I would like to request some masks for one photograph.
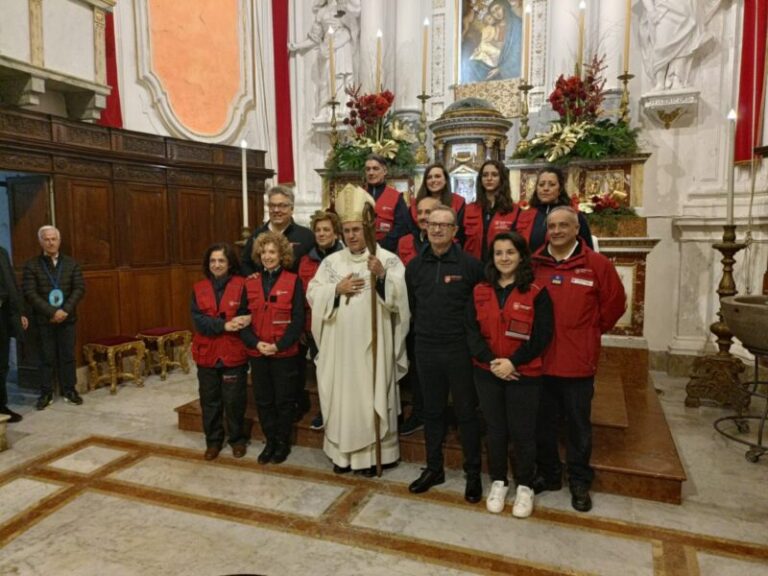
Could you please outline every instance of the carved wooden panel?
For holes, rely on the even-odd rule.
[[[204,278],[202,271],[202,262],[203,254],[200,254],[200,262],[198,265],[180,266],[174,267],[171,272],[172,296],[172,322],[174,327],[182,327],[193,331],[193,326],[190,308],[191,296],[194,284],[198,281]]]
[[[143,329],[172,325],[171,271],[167,268],[153,268],[151,269],[140,269],[120,270],[119,274],[120,288],[120,308],[121,328],[124,334],[134,334]]]
[[[165,158],[166,147],[164,137],[158,136],[118,131],[112,131],[112,146],[114,150],[137,155],[148,156],[159,158]]]
[[[50,172],[52,169],[52,160],[50,156],[39,154],[29,154],[6,150],[0,150],[0,167],[5,170],[13,171],[34,172]]]
[[[163,168],[152,167],[134,164],[126,164],[118,163],[113,165],[113,174],[115,180],[119,180],[150,183],[164,185],[166,180],[166,172]]]
[[[44,140],[51,140],[51,126],[44,116],[30,116],[22,114],[0,114],[0,133],[6,133],[19,136]]]
[[[44,176],[13,177],[7,180],[10,209],[12,244],[12,258],[15,268],[21,269],[26,261],[39,254],[41,250],[37,235],[38,230],[42,225],[50,224],[51,219],[48,184],[48,178]]]
[[[180,141],[168,141],[167,146],[167,154],[170,159],[189,162],[211,164],[213,159],[212,147],[208,145],[192,143]]]
[[[120,184],[118,190],[120,201],[120,209],[124,216],[120,233],[125,264],[138,267],[145,266],[170,264],[170,245],[168,232],[170,228],[167,193],[164,187],[134,184]]]
[[[54,141],[83,147],[94,148],[105,150],[110,150],[111,146],[111,140],[108,128],[82,123],[70,122],[54,119],[52,122]]]
[[[62,249],[72,255],[86,269],[114,267],[115,263],[114,234],[115,229],[112,185],[110,181],[78,179],[65,176],[56,176],[54,180],[54,195],[56,208],[57,224],[62,233]]]
[[[78,320],[78,331],[84,344],[96,339],[122,334],[120,323],[120,313],[121,303],[118,276],[117,271],[85,271],[84,276],[86,288],[86,294],[79,304],[77,312]]]
[[[183,264],[192,264],[198,262],[209,245],[218,239],[214,236],[214,196],[213,191],[179,188],[174,190],[176,199],[176,228],[178,232],[178,239],[184,239],[178,245],[179,262]]]

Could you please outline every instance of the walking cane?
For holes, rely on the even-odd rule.
[[[376,399],[377,349],[378,340],[377,333],[377,303],[376,278],[375,274],[371,272],[370,279],[372,331],[372,347],[373,385],[374,413],[376,472],[377,477],[381,477],[382,473],[381,450],[380,417],[376,411],[375,403]],[[367,248],[370,254],[375,256],[377,247],[375,233],[375,213],[374,208],[370,204],[366,203],[363,210],[364,235]]]

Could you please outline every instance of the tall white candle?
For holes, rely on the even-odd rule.
[[[734,224],[734,179],[735,135],[737,114],[735,110],[731,109],[727,116],[728,121],[727,154],[727,207],[726,222],[729,226]]]
[[[335,100],[336,90],[336,79],[335,60],[334,37],[334,29],[329,26],[327,36],[328,36],[329,64],[329,73],[330,77],[329,88],[329,95],[331,100]]]
[[[525,7],[524,13],[525,17],[524,22],[524,34],[523,57],[523,79],[525,84],[528,84],[529,76],[530,45],[531,43],[531,6],[529,2]]]
[[[243,215],[243,228],[249,228],[248,203],[248,191],[247,168],[247,161],[246,157],[247,147],[247,141],[243,138],[240,143],[241,149],[242,179],[242,193]]]
[[[577,63],[576,61],[577,74],[582,75],[584,44],[586,1],[581,0],[579,4],[578,27]]]
[[[422,64],[422,94],[426,94],[427,82],[427,71],[428,49],[428,44],[429,22],[428,18],[425,18],[423,28]]]
[[[382,50],[382,38],[383,34],[380,28],[377,32],[376,49],[376,65],[375,88],[375,92],[381,92],[381,72]]]
[[[631,4],[632,0],[626,0],[625,30],[624,43],[623,66],[624,75],[629,72],[630,46],[631,20]]]

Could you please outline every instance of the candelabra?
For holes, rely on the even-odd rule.
[[[336,147],[338,143],[339,137],[337,129],[336,113],[335,112],[339,102],[333,98],[327,102],[331,109],[330,126],[331,129],[330,134],[330,142],[331,146],[326,159],[326,166],[329,166],[332,162]]]
[[[628,83],[634,76],[627,71],[617,78],[623,83],[623,88],[620,103],[620,122],[629,123],[629,96]]]
[[[519,90],[523,92],[521,109],[520,128],[519,126],[520,139],[517,144],[516,149],[517,153],[525,152],[531,143],[526,139],[529,133],[529,115],[528,92],[534,87],[526,82],[519,86]]]
[[[426,102],[432,97],[424,92],[417,97],[421,102],[421,109],[419,121],[419,128],[417,136],[419,144],[415,153],[415,160],[418,165],[426,165],[429,160],[426,147],[427,121],[426,108]]]
[[[696,359],[691,372],[691,378],[686,387],[685,406],[698,407],[703,399],[711,400],[721,405],[734,407],[740,414],[746,407],[749,400],[749,393],[741,384],[739,376],[745,369],[742,361],[731,354],[730,349],[732,345],[733,335],[724,320],[721,303],[717,321],[710,326],[710,330],[717,338],[718,352]],[[733,273],[735,254],[746,247],[745,243],[736,242],[735,225],[726,224],[724,230],[722,242],[716,243],[713,247],[722,254],[723,273],[717,291],[720,302],[725,297],[737,295],[737,291]]]

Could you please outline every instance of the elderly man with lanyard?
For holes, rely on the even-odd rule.
[[[445,411],[450,393],[457,418],[462,447],[466,477],[465,499],[471,503],[478,503],[482,498],[480,425],[477,413],[478,402],[473,379],[473,367],[469,350],[465,322],[467,306],[472,297],[474,286],[483,279],[483,270],[480,261],[463,251],[454,241],[458,226],[455,212],[450,208],[440,205],[433,209],[428,220],[428,234],[429,244],[406,268],[406,280],[411,311],[414,316],[415,356],[423,397],[423,411],[427,466],[419,477],[409,485],[411,493],[421,493],[445,481],[442,447],[446,431]]]
[[[571,207],[559,206],[552,209],[547,216],[547,229],[549,240],[533,257],[537,285],[547,288],[553,304],[555,326],[553,339],[543,357],[544,382],[540,400],[537,428],[537,477],[534,481],[534,491],[559,490],[562,486],[562,465],[558,451],[559,416],[561,408],[566,421],[566,463],[572,506],[576,511],[587,512],[593,507],[589,491],[595,474],[590,464],[592,445],[591,407],[602,335],[612,329],[626,308],[626,296],[621,280],[612,263],[605,257],[591,250],[579,236],[578,215]]]
[[[385,249],[394,253],[398,247],[398,240],[409,232],[411,218],[410,213],[400,192],[386,183],[387,167],[386,159],[378,155],[372,154],[367,157],[364,168],[367,191],[373,198],[375,202],[376,222],[376,241]]]

